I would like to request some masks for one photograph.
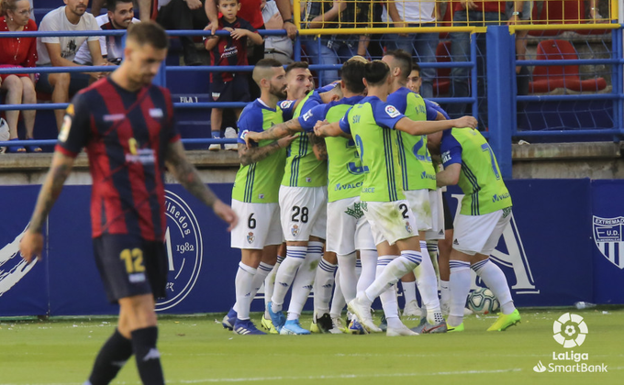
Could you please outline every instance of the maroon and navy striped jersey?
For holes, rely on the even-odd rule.
[[[93,186],[91,200],[92,233],[94,238],[104,234],[132,234],[150,241],[163,241],[166,228],[165,212],[164,163],[168,144],[179,140],[180,136],[175,127],[170,93],[167,89],[153,85],[144,87],[137,92],[130,92],[117,85],[109,78],[104,78],[78,93],[69,105],[56,149],[66,155],[74,157],[85,147],[88,155]]]
[[[210,52],[212,65],[217,66],[243,66],[248,65],[247,52],[247,37],[245,36],[237,40],[229,36],[220,36],[219,41]],[[232,23],[227,22],[222,16],[219,20],[218,30],[223,30],[224,28],[239,29],[245,29],[254,32],[258,32],[249,22],[239,17]],[[210,78],[211,82],[219,81],[226,82],[233,80],[233,72],[222,71],[220,72],[210,72]]]

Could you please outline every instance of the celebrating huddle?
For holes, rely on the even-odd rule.
[[[311,333],[300,325],[299,318],[310,291],[315,288],[312,331],[343,333],[341,313],[346,303],[349,311],[349,331],[365,333],[383,331],[372,321],[371,304],[380,296],[385,316],[383,327],[389,337],[463,330],[463,310],[470,287],[470,268],[476,271],[501,302],[502,313],[490,330],[504,330],[520,321],[503,272],[487,259],[510,220],[511,198],[500,176],[495,157],[483,136],[476,130],[477,120],[469,116],[449,121],[440,107],[405,88],[412,66],[410,55],[400,50],[386,53],[382,61],[369,62],[357,55],[343,64],[340,82],[314,90],[312,76],[304,63],[295,63],[284,69],[278,61],[264,59],[255,66],[253,77],[261,90],[261,96],[244,109],[240,117],[238,146],[241,163],[232,192],[232,207],[241,220],[232,232],[231,247],[241,249],[241,260],[235,281],[236,302],[223,321],[223,326],[239,334],[263,334],[249,319],[250,304],[260,287],[265,284],[265,311],[261,325],[271,333],[302,335]],[[455,223],[456,230],[450,260],[450,300],[441,306],[436,273],[437,257],[429,254],[426,241],[438,239],[445,231],[440,187],[458,183],[466,195]],[[420,325],[410,330],[400,321],[395,285],[403,276],[415,272],[424,310]],[[431,154],[440,155],[444,170],[436,174]],[[283,311],[285,296],[293,287],[287,315]],[[285,259],[279,249],[284,240],[286,244]],[[444,319],[442,309],[448,309],[448,321]]]

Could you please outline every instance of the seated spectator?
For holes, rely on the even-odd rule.
[[[0,38],[0,68],[16,68],[35,67],[37,61],[36,38]],[[0,32],[36,31],[37,27],[34,21],[29,18],[33,11],[28,0],[2,0],[0,11]],[[35,74],[1,74],[0,79],[0,90],[5,94],[4,104],[36,104],[35,79]],[[17,128],[20,110],[5,111],[6,118],[9,128],[9,140],[18,140]],[[33,139],[33,134],[36,110],[24,110],[23,115],[26,132],[26,139]],[[7,152],[19,153],[24,152],[40,152],[41,148],[37,146],[8,146]]]
[[[408,77],[408,81],[406,85],[407,88],[419,95],[423,80],[420,75],[421,69],[418,63],[413,62],[412,66],[412,70]]]
[[[248,66],[247,51],[247,37],[255,44],[262,44],[263,40],[255,28],[244,19],[236,17],[241,5],[237,0],[219,0],[217,4],[219,12],[223,15],[219,18],[218,30],[224,30],[230,32],[230,36],[208,36],[205,42],[205,48],[211,53],[211,65],[216,66]],[[250,100],[248,76],[243,72],[211,72],[211,93],[214,101],[227,102],[245,102]],[[223,113],[223,108],[212,108],[211,113],[212,138],[220,138],[220,131],[222,123]],[[219,145],[211,145],[209,149],[213,151],[221,149]],[[236,111],[237,119],[243,109],[239,108]]]
[[[293,42],[286,36],[268,36],[265,38],[264,57],[274,59],[283,64],[289,64],[293,62],[292,56],[293,54]],[[284,25],[283,20],[275,2],[275,1],[262,0],[261,5],[262,13],[265,29],[270,30],[284,30]]]
[[[37,39],[38,66],[80,66],[73,62],[76,52],[83,42],[87,41],[94,65],[107,65],[106,61],[102,58],[98,36],[87,37],[83,36],[69,36],[65,37],[41,37]],[[93,15],[86,13],[88,0],[64,0],[67,5],[58,8],[45,15],[40,25],[39,31],[77,31],[100,30]],[[68,103],[70,95],[88,86],[92,82],[104,76],[101,72],[91,73],[42,73],[36,87],[37,91],[51,94],[53,103]],[[58,129],[62,126],[65,110],[54,110]]]
[[[96,17],[96,21],[102,30],[126,30],[133,23],[139,22],[139,20],[134,18],[134,9],[132,0],[107,0],[107,14]],[[100,36],[100,46],[103,57],[112,65],[119,65],[123,55],[122,36]],[[85,65],[91,65],[92,61],[87,42],[84,42],[81,46],[76,54],[74,61],[78,64]]]
[[[194,29],[203,30],[208,23],[208,19],[205,12],[204,6],[205,0],[158,0],[158,13],[155,20],[167,30],[192,30]],[[195,66],[203,64],[196,50],[193,37],[185,36],[180,36],[180,40],[183,50],[184,64],[188,66]]]

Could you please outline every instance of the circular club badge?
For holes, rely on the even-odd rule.
[[[167,221],[167,226],[165,236],[165,244],[167,252],[169,267],[168,280],[166,290],[168,298],[159,300],[156,305],[156,311],[162,311],[170,309],[181,303],[192,290],[199,276],[202,264],[203,248],[203,242],[199,224],[194,214],[186,202],[173,192],[166,190],[165,195],[165,210]]]

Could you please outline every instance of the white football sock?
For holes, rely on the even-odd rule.
[[[273,267],[271,271],[265,279],[264,283],[265,287],[265,318],[270,320],[270,316],[268,312],[268,305],[271,300],[274,290],[275,282],[277,271],[284,258],[283,256],[277,256],[277,263]]]
[[[342,273],[342,268],[339,267],[336,274],[335,281],[334,291],[330,311],[330,318],[337,318],[341,317],[342,312],[346,304],[345,298],[343,294],[342,287],[342,282],[343,278]]]
[[[418,266],[422,260],[422,256],[420,252],[413,250],[405,250],[401,252],[401,256],[395,257],[395,259],[386,266],[381,275],[377,276],[375,280],[363,294],[372,304],[372,301],[388,288],[396,284],[397,281],[406,274]],[[387,256],[385,257],[379,257],[380,261],[383,258],[393,258]],[[364,299],[358,292],[358,298]]]
[[[449,326],[454,327],[459,326],[463,321],[464,309],[467,297],[470,290],[471,281],[470,264],[469,262],[454,260],[450,260],[450,267],[451,273],[450,278],[451,300],[450,312],[448,319]]]
[[[401,286],[402,286],[405,304],[406,305],[412,301],[416,301],[416,283],[415,281],[409,282],[401,281]]]
[[[430,241],[426,241],[426,248],[429,254],[436,276],[437,279],[439,279],[439,270],[438,255],[439,257],[438,241],[436,240],[428,240]]]
[[[451,293],[450,290],[450,282],[448,281],[444,281],[440,280],[440,299],[441,307],[446,305],[445,312],[449,312],[450,302]]]
[[[437,278],[426,246],[426,242],[421,241],[421,248],[423,255],[422,262],[415,270],[416,280],[422,301],[422,310],[426,309],[428,321],[431,325],[435,317],[439,320],[436,323],[441,321],[441,315],[435,316],[435,313],[441,313],[438,292]]]
[[[383,309],[389,327],[397,327],[397,320],[399,323],[398,304],[395,284],[391,285],[379,295]],[[387,257],[385,256],[378,259],[377,273],[375,274],[379,277],[383,276],[385,270],[392,261],[393,256]]]
[[[354,299],[357,293],[356,288],[358,281],[356,271],[356,253],[352,253],[348,255],[337,255],[339,267],[341,280],[340,284],[342,292],[346,301],[349,302]]]
[[[260,262],[259,266],[254,276],[252,281],[251,294],[251,300],[252,302],[257,293],[266,279],[266,278],[272,270],[274,266],[263,262]]]
[[[361,274],[358,279],[357,284],[357,292],[365,291],[374,281],[376,277],[377,262],[378,258],[378,254],[376,250],[360,250],[360,257],[359,261],[361,262]]]
[[[237,312],[237,318],[241,320],[249,320],[250,305],[252,297],[251,296],[252,282],[257,269],[248,266],[240,262],[239,265],[235,280],[236,294],[236,300],[235,309]]]
[[[505,275],[501,269],[495,264],[488,259],[475,263],[471,268],[477,273],[499,301],[501,305],[501,310],[503,314],[511,314],[515,309],[507,280]]]
[[[329,312],[330,301],[332,296],[332,290],[334,286],[335,275],[338,265],[332,264],[323,259],[322,258],[316,270],[316,275],[314,283],[314,308],[318,317]]]
[[[323,243],[319,242],[308,242],[307,254],[302,265],[299,269],[292,285],[293,287],[288,312],[287,320],[293,320],[298,319],[312,289],[316,274],[316,269],[323,255]]]
[[[299,268],[304,262],[307,251],[307,246],[287,246],[287,256],[283,262],[280,265],[277,271],[273,295],[271,296],[272,306],[272,311],[277,312],[282,310],[284,299],[290,287]]]

